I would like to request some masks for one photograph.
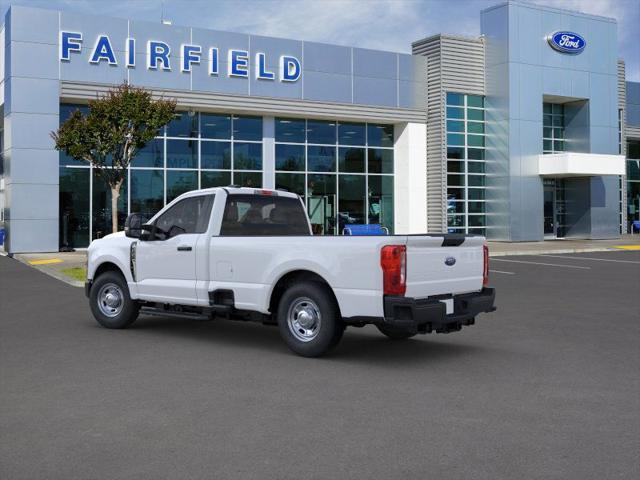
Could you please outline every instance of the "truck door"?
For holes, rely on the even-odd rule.
[[[182,199],[159,216],[154,222],[154,232],[151,239],[138,242],[136,250],[136,276],[139,298],[147,300],[180,304],[197,304],[196,285],[197,241],[207,232],[214,195],[201,195]]]

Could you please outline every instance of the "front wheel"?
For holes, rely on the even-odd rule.
[[[379,331],[389,338],[393,340],[402,340],[410,338],[416,335],[416,333],[410,330],[400,329],[399,328],[383,324],[381,325],[376,325]]]
[[[332,349],[340,340],[344,331],[344,325],[339,317],[338,309],[334,299],[327,287],[316,282],[304,282],[292,286],[287,289],[280,300],[277,313],[280,334],[287,345],[290,349],[301,356],[310,357],[320,356]]]
[[[130,325],[137,319],[139,311],[139,305],[129,297],[129,293],[128,286],[125,279],[118,272],[108,271],[98,276],[91,287],[89,299],[92,312],[98,323],[104,327],[114,329],[120,329],[125,328]]]

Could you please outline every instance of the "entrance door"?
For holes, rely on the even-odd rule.
[[[565,183],[563,179],[543,179],[544,191],[543,195],[544,209],[544,238],[563,238],[566,233],[566,212],[565,189]]]

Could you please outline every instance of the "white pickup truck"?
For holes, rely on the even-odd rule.
[[[196,317],[223,317],[277,324],[284,341],[295,352],[304,356],[321,356],[338,343],[346,327],[373,324],[384,334],[393,339],[408,338],[418,333],[458,331],[464,325],[472,325],[478,313],[494,311],[495,290],[488,287],[488,250],[483,237],[448,234],[432,235],[353,236],[313,236],[304,205],[300,197],[288,192],[248,188],[226,187],[188,192],[175,199],[148,221],[138,214],[131,214],[126,221],[125,230],[92,242],[88,250],[87,280],[85,289],[93,315],[103,327],[123,328],[133,323],[140,313]]]

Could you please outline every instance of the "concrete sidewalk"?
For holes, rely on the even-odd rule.
[[[80,250],[73,252],[15,254],[13,258],[21,262],[37,269],[55,278],[77,287],[84,287],[84,281],[76,277],[83,273],[86,275],[86,250]]]

